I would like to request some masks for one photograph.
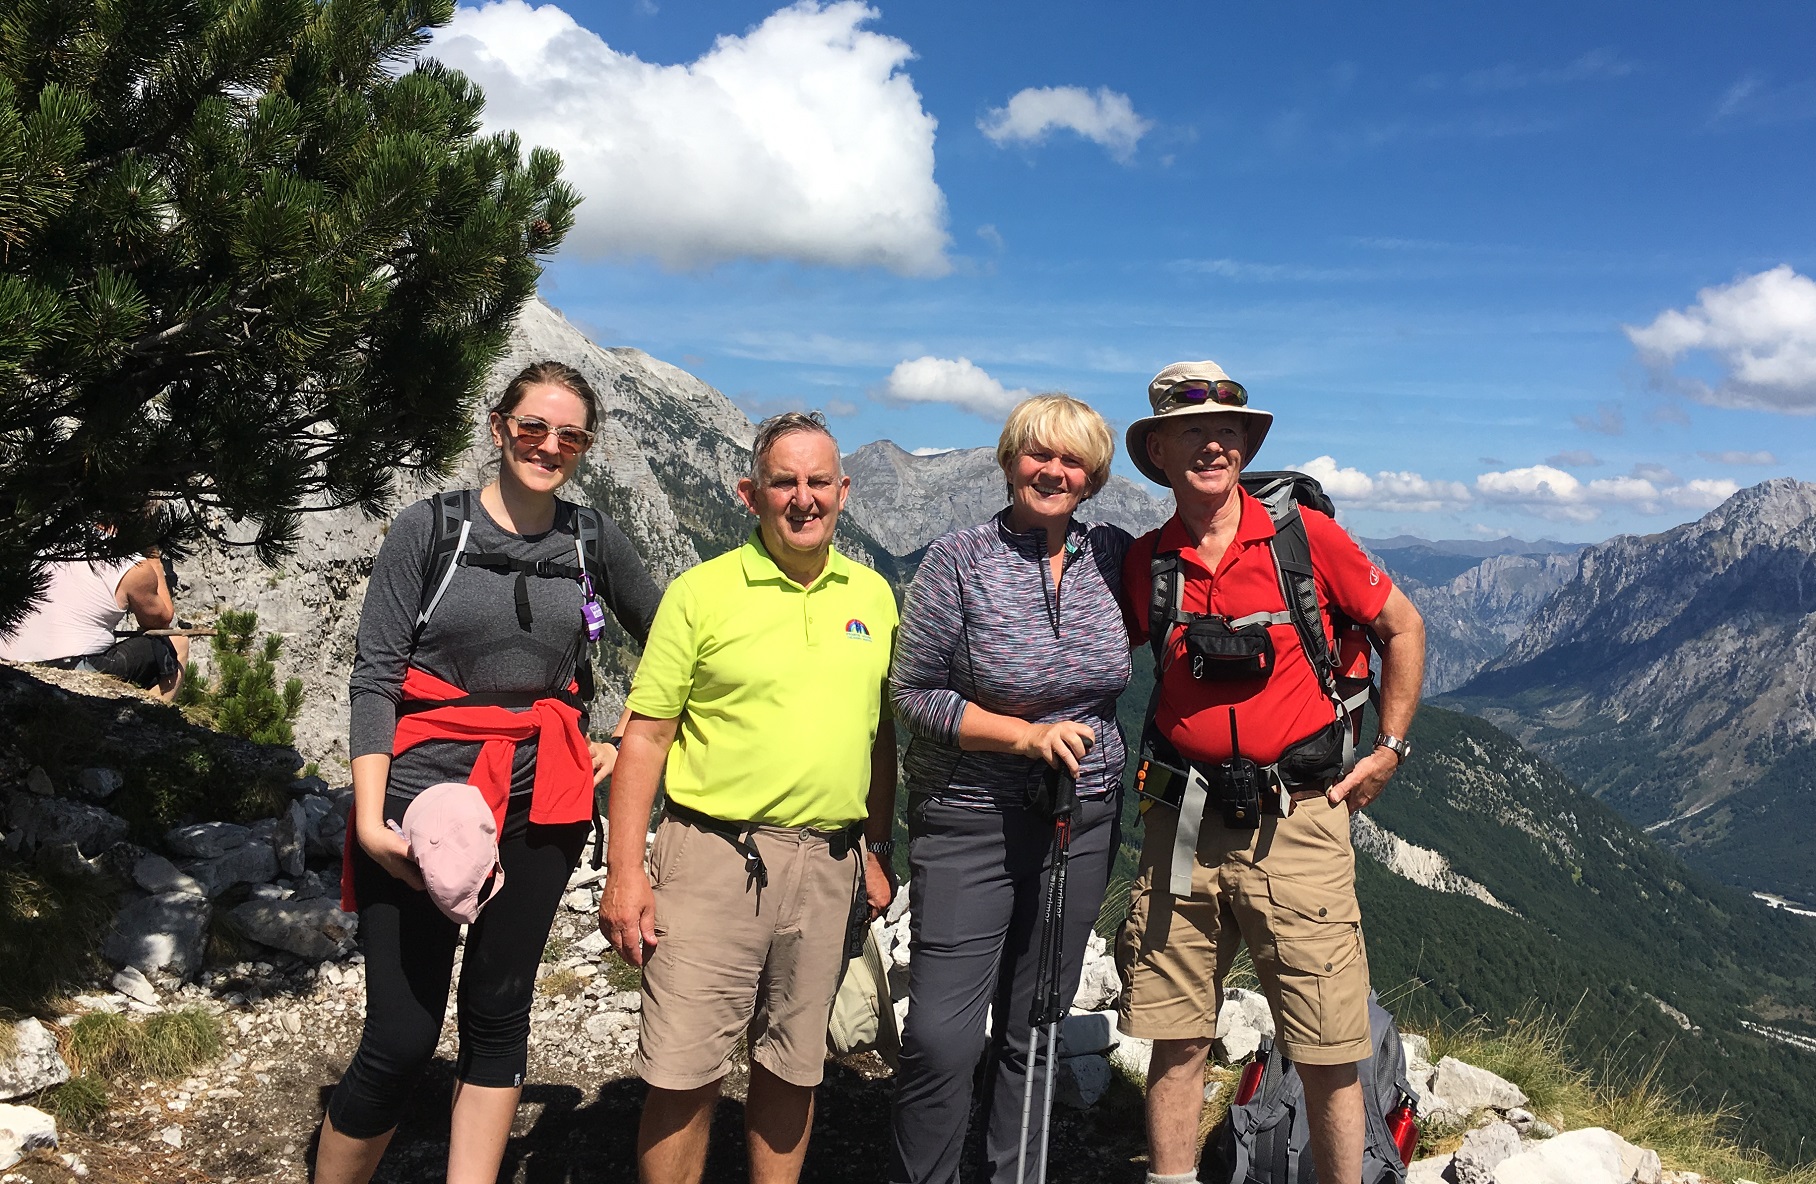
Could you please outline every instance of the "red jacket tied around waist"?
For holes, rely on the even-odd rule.
[[[580,726],[580,712],[568,703],[552,697],[537,700],[527,711],[498,706],[449,705],[403,715],[397,722],[392,751],[393,758],[426,741],[441,740],[482,744],[468,780],[482,792],[502,835],[510,795],[513,760],[518,743],[535,736],[538,746],[529,821],[538,824],[564,824],[591,820],[593,807],[592,756]],[[466,691],[418,668],[408,668],[401,690],[405,702],[454,700],[466,696]],[[349,913],[357,908],[353,885],[351,852],[355,837],[356,816],[350,812],[343,865],[341,908]]]

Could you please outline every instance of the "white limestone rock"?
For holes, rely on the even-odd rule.
[[[56,1124],[50,1115],[31,1107],[0,1104],[0,1171],[9,1168],[19,1162],[26,1153],[34,1150],[55,1148],[58,1144]]]
[[[1530,1144],[1519,1154],[1502,1161],[1494,1173],[1494,1184],[1660,1184],[1661,1172],[1656,1152],[1636,1147],[1612,1132],[1598,1127],[1566,1132],[1546,1141]]]
[[[1114,958],[1106,953],[1092,957],[1088,956],[1082,966],[1079,986],[1072,1004],[1074,1009],[1095,1012],[1114,1006],[1121,993],[1121,982]]]
[[[211,900],[239,884],[265,884],[276,878],[279,868],[277,857],[270,844],[263,841],[249,840],[216,857],[196,860],[182,866],[182,870],[196,879]]]
[[[35,1018],[28,1018],[12,1026],[15,1046],[13,1054],[0,1062],[0,1101],[33,1094],[69,1080],[70,1071],[60,1054],[55,1036]]]
[[[236,928],[246,936],[265,945],[314,961],[338,960],[354,952],[358,915],[342,912],[334,902],[319,898],[305,901],[248,900],[228,913]]]
[[[1116,1045],[1109,1055],[1113,1064],[1138,1082],[1146,1082],[1152,1051],[1153,1041],[1127,1035],[1118,1027],[1116,1031]]]
[[[1521,1152],[1521,1138],[1513,1126],[1504,1122],[1494,1122],[1471,1130],[1464,1135],[1462,1146],[1454,1153],[1451,1170],[1455,1184],[1495,1184],[1495,1168],[1504,1161]]]
[[[135,967],[129,965],[114,974],[110,981],[114,990],[130,999],[149,1006],[157,1006],[160,1000],[156,989],[143,973]]]
[[[207,898],[188,892],[169,892],[130,903],[116,915],[114,928],[103,944],[103,956],[117,966],[134,966],[147,974],[162,970],[184,981],[201,970],[205,953],[211,906]]]
[[[92,801],[101,801],[110,797],[123,786],[124,780],[120,772],[112,768],[92,767],[79,770],[73,788],[82,796]]]
[[[174,828],[165,834],[165,844],[168,850],[179,856],[196,859],[215,859],[246,843],[252,837],[249,827],[222,821],[212,821]]]
[[[300,802],[293,799],[284,812],[277,819],[270,840],[279,868],[284,875],[293,878],[304,875],[308,827],[308,816]]]
[[[28,852],[63,843],[72,844],[81,857],[92,858],[125,840],[129,827],[126,821],[97,806],[64,798],[38,796],[13,791],[8,797],[7,810],[10,827],[19,832],[21,848]]]
[[[1493,1073],[1467,1064],[1452,1057],[1443,1057],[1438,1064],[1432,1080],[1431,1089],[1444,1108],[1465,1115],[1484,1109],[1506,1110],[1527,1105],[1528,1098],[1518,1087]]]
[[[1218,1016],[1215,1050],[1221,1062],[1233,1064],[1246,1060],[1254,1054],[1262,1037],[1272,1038],[1275,1033],[1274,1021],[1265,997],[1259,993],[1239,988],[1226,988]]]
[[[1408,1168],[1406,1184],[1453,1184],[1453,1178],[1449,1173],[1453,1157],[1449,1155],[1442,1155],[1414,1161]]]
[[[145,891],[153,895],[160,895],[168,893],[186,893],[200,897],[206,894],[200,882],[179,870],[170,860],[156,853],[147,853],[134,862],[131,875],[135,883]]]

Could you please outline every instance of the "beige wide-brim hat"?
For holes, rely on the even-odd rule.
[[[1208,400],[1200,403],[1172,403],[1167,396],[1175,385],[1185,381],[1234,382],[1217,363],[1206,360],[1173,363],[1159,372],[1148,385],[1148,397],[1153,414],[1131,423],[1125,435],[1125,444],[1129,457],[1141,473],[1157,484],[1170,487],[1168,477],[1149,458],[1146,446],[1147,436],[1162,421],[1196,415],[1231,413],[1249,417],[1247,447],[1243,459],[1244,468],[1248,466],[1268,433],[1273,417],[1272,413],[1245,405],[1230,405]]]

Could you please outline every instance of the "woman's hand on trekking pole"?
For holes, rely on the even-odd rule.
[[[642,966],[657,942],[654,924],[655,908],[653,889],[647,875],[641,867],[634,866],[623,871],[610,868],[603,886],[599,909],[599,929],[619,955],[632,966]]]
[[[408,844],[405,837],[381,824],[374,829],[362,826],[357,829],[356,837],[362,849],[389,874],[416,890],[424,890],[424,884],[419,867],[410,856]]]
[[[1093,728],[1078,721],[1064,720],[1048,724],[1031,724],[1016,745],[1018,755],[1041,761],[1056,769],[1063,769],[1076,779],[1079,772],[1079,762],[1096,742]]]

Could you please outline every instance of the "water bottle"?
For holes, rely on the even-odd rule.
[[[1404,1166],[1411,1163],[1419,1141],[1419,1133],[1412,1104],[1403,1098],[1399,1105],[1387,1115],[1387,1127]]]

